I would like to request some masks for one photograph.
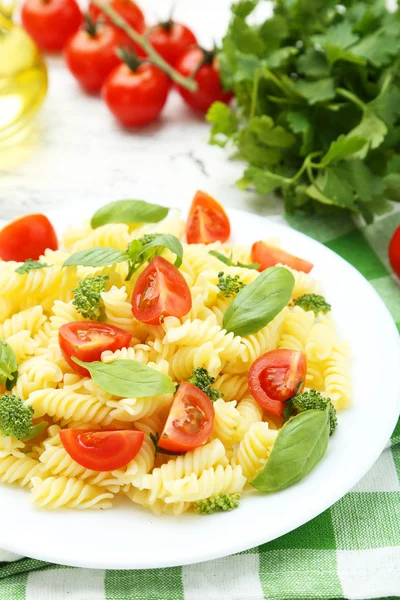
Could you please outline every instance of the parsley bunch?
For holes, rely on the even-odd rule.
[[[206,118],[212,124],[211,143],[228,147],[248,165],[238,184],[241,188],[255,187],[262,195],[274,191],[283,197],[287,213],[299,210],[309,213],[335,214],[344,212],[361,214],[368,224],[376,216],[392,210],[391,201],[400,201],[400,12],[389,13],[382,0],[347,0],[340,2],[333,0],[275,0],[273,16],[258,25],[250,25],[246,20],[260,0],[241,0],[232,6],[232,18],[218,57],[224,86],[233,89],[236,97],[236,108],[232,109],[221,103],[213,103]]]

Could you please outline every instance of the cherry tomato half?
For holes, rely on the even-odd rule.
[[[181,317],[187,314],[190,310],[192,306],[191,294],[188,286],[184,278],[177,268],[160,256],[156,256],[149,264],[139,277],[134,288],[131,301],[133,314],[137,320],[149,324],[160,324],[160,317],[172,316]]]
[[[222,206],[213,198],[204,192],[197,191],[192,202],[186,227],[186,235],[188,244],[197,243],[201,243],[208,244],[217,241],[226,242],[230,235],[230,224],[228,216]]]
[[[258,358],[251,367],[248,374],[248,380],[251,393],[260,406],[268,413],[282,418],[284,407],[284,403],[296,393],[300,384],[305,382],[307,366],[306,357],[304,353],[287,349],[278,349],[266,353]]]
[[[24,261],[28,259],[37,260],[44,252],[48,248],[52,250],[57,250],[58,246],[57,236],[53,227],[49,220],[45,215],[39,214],[33,214],[25,216],[14,221],[5,226],[0,232],[0,258],[7,261]]]
[[[90,376],[88,370],[74,362],[71,357],[75,357],[85,362],[91,362],[100,360],[102,352],[106,350],[114,351],[128,346],[133,336],[125,331],[116,327],[106,324],[102,324],[95,321],[82,321],[80,322],[72,322],[62,325],[59,330],[59,343],[63,356],[68,363],[75,371],[84,376]]]
[[[124,63],[112,71],[104,83],[103,96],[109,109],[124,126],[131,127],[140,127],[155,121],[161,113],[167,99],[170,88],[170,82],[166,74],[157,67],[149,63],[143,63],[133,68]]]
[[[187,78],[196,72],[194,79],[198,83],[198,88],[194,93],[178,85],[177,88],[180,94],[187,104],[196,110],[206,113],[213,102],[218,101],[228,103],[233,96],[232,92],[223,89],[219,72],[216,60],[212,52],[206,52],[199,48],[192,48],[183,53],[177,61],[175,65],[176,70]]]
[[[108,74],[117,66],[121,63],[121,59],[117,55],[115,51],[121,44],[121,34],[117,29],[105,24],[95,24],[94,22],[87,20],[85,28],[79,31],[68,40],[65,49],[65,58],[69,69],[74,76],[78,81],[82,88],[91,93],[99,92]]]
[[[147,36],[149,41],[155,49],[167,62],[173,66],[181,55],[190,47],[196,45],[197,41],[193,32],[185,25],[170,20],[164,23],[160,23],[149,30]]]
[[[195,386],[187,382],[182,382],[175,396],[164,428],[159,440],[158,445],[162,448],[174,452],[187,452],[205,443],[210,436],[213,428],[214,416],[214,410],[212,402],[205,393]]]
[[[106,0],[109,5],[135,30],[140,34],[144,33],[146,27],[145,20],[143,13],[137,4],[131,0]],[[116,28],[121,36],[122,46],[129,48],[133,48],[137,56],[145,56],[144,50],[127,35],[118,28]],[[89,13],[94,20],[98,20],[99,16],[107,23],[111,26],[114,27],[109,17],[103,13],[100,9],[91,2],[89,4]]]
[[[26,0],[22,7],[21,16],[23,26],[39,47],[43,50],[52,52],[61,51],[69,37],[77,31],[82,23],[83,17],[80,8],[75,0]]]
[[[389,247],[389,257],[390,263],[394,272],[400,277],[400,226],[398,226],[393,235],[390,242]]]
[[[109,471],[117,469],[129,463],[138,453],[143,443],[144,437],[143,432],[130,430],[96,431],[77,429],[65,429],[60,431],[60,439],[65,449],[74,461],[86,468],[96,471]]]
[[[314,265],[307,261],[284,251],[284,250],[269,245],[264,242],[260,241],[253,244],[251,253],[252,261],[260,264],[259,272],[278,264],[286,265],[293,269],[307,273],[310,272]]]

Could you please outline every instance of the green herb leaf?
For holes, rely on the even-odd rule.
[[[216,251],[212,250],[208,253],[213,256],[214,256],[226,265],[236,267],[245,268],[253,270],[257,270],[261,267],[259,263],[247,263],[249,264],[239,262],[235,263],[232,260],[232,259]]]
[[[247,189],[251,184],[255,187],[259,193],[266,194],[271,192],[286,183],[290,183],[290,181],[281,176],[274,173],[266,169],[261,169],[252,165],[245,170],[243,178],[237,181],[237,184],[240,189]]]
[[[93,214],[91,221],[91,227],[94,229],[109,223],[124,223],[128,224],[135,223],[155,223],[159,222],[165,218],[169,212],[169,208],[156,204],[149,203],[142,200],[120,200],[108,204],[102,207]]]
[[[104,363],[96,361],[92,362],[84,362],[73,356],[75,362],[89,371],[92,378],[96,384],[100,386],[103,390],[116,396],[142,398],[175,392],[175,386],[171,378],[135,360],[119,360],[109,363]]]
[[[29,273],[32,270],[44,268],[48,267],[51,265],[34,260],[28,259],[21,265],[16,269],[15,270],[16,273],[23,274]]]
[[[332,142],[326,155],[321,159],[321,163],[325,165],[342,160],[356,153],[360,150],[367,144],[368,140],[363,137],[349,137],[342,135]]]
[[[122,262],[127,261],[128,257],[127,253],[110,247],[92,247],[92,248],[75,253],[67,258],[63,265],[64,267],[71,266],[88,266],[92,267],[107,266]]]
[[[212,124],[210,139],[210,144],[224,147],[229,139],[238,129],[238,121],[236,116],[229,106],[221,102],[214,102],[211,106],[206,115],[206,120]]]
[[[308,473],[312,471],[324,455],[327,449],[330,429],[329,414],[329,408],[323,411],[311,410],[300,413],[287,421],[279,432],[269,457],[263,469],[250,484],[261,492],[275,492],[287,488],[304,478]]]
[[[10,345],[3,339],[0,338],[0,385],[10,380],[10,384],[15,385],[17,379],[18,371],[18,365],[16,357],[14,352]]]
[[[24,438],[24,441],[28,441],[35,438],[36,437],[46,429],[49,425],[48,421],[43,421],[33,426],[28,436]]]
[[[242,288],[236,296],[224,315],[223,324],[224,329],[237,335],[244,336],[256,333],[270,322],[289,302],[294,285],[294,277],[285,267],[273,267],[263,271],[256,280]]]
[[[171,234],[160,234],[151,241],[143,246],[138,257],[142,256],[151,249],[168,249],[176,255],[176,259],[173,265],[177,268],[181,267],[183,256],[183,248],[181,243],[177,237]]]
[[[7,391],[11,391],[16,384],[18,380],[18,376],[19,376],[18,370],[17,370],[13,372],[7,380],[6,379],[5,386]]]
[[[298,80],[295,85],[296,89],[308,102],[311,105],[321,102],[325,102],[334,98],[335,94],[334,80],[331,78],[325,78],[318,81],[314,81]]]

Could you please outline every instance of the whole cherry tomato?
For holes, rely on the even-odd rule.
[[[400,225],[395,231],[390,242],[389,249],[389,257],[390,263],[395,273],[400,277]]]
[[[174,65],[180,56],[189,48],[197,44],[196,38],[194,34],[186,25],[175,22],[170,19],[169,21],[160,23],[149,30],[147,36],[149,41],[155,49],[169,64]]]
[[[232,92],[223,89],[217,63],[213,52],[204,51],[203,49],[197,47],[187,50],[178,60],[175,66],[176,70],[184,76],[188,77],[196,73],[194,78],[198,85],[197,91],[192,92],[177,84],[177,89],[187,104],[196,110],[206,112],[214,101],[218,101],[228,103],[233,96]]]
[[[65,48],[65,56],[68,67],[71,72],[85,90],[92,93],[99,92],[107,76],[115,67],[121,63],[121,59],[116,55],[116,50],[121,44],[121,33],[115,28],[103,23],[95,23],[89,15],[85,16],[85,25],[83,29],[77,32],[68,41]]]
[[[32,214],[19,218],[6,225],[0,232],[0,259],[7,261],[25,261],[29,259],[36,260],[42,255],[47,248],[54,250],[58,250],[58,243],[56,233],[53,226],[47,217],[42,214]]]
[[[61,51],[69,37],[77,31],[82,23],[83,17],[80,8],[75,0],[26,0],[21,9],[21,17],[23,25],[26,30],[42,50],[53,52]]]
[[[146,26],[144,15],[138,5],[132,0],[106,0],[110,7],[116,11],[134,30],[141,34],[145,32]],[[137,56],[145,56],[145,51],[126,34],[117,28],[122,37],[122,45],[126,47],[134,49]],[[107,23],[114,27],[109,17],[103,13],[97,6],[90,2],[89,5],[89,12],[95,21],[100,15]]]

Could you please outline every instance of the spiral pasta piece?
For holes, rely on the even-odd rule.
[[[280,339],[278,344],[278,348],[287,348],[293,350],[302,352],[305,348],[307,340],[313,327],[315,319],[315,314],[311,311],[307,312],[295,305],[294,307],[286,310],[284,317]]]
[[[27,456],[22,457],[11,455],[4,458],[0,458],[0,481],[3,483],[15,483],[23,487],[30,487],[32,484],[32,479],[36,476],[40,475],[43,471],[43,467],[39,461]]]
[[[108,350],[103,352],[101,356],[101,361],[105,363],[113,362],[116,360],[135,360],[144,364],[148,363],[150,359],[150,354],[152,349],[149,345],[145,344],[137,344],[132,347],[128,347],[117,350],[113,352]]]
[[[246,482],[246,478],[242,475],[242,469],[240,465],[233,467],[230,465],[225,466],[219,465],[216,468],[212,467],[204,471],[198,479],[194,473],[188,476],[178,480],[166,481],[164,485],[168,493],[165,499],[165,503],[180,502],[194,502],[223,493],[233,494],[234,493],[241,493]]]
[[[337,340],[334,345],[333,349],[331,353],[324,363],[324,379],[326,395],[330,397],[334,406],[338,409],[346,408],[350,404],[352,397],[352,390],[350,364],[350,354],[348,344]]]
[[[18,440],[11,436],[4,436],[0,435],[0,459],[10,456],[13,456],[18,458],[22,458],[25,456],[22,451],[25,445],[22,441]]]
[[[46,320],[41,306],[36,306],[14,314],[0,325],[0,338],[7,338],[24,330],[28,330],[31,335],[37,332],[37,331],[43,324]]]
[[[84,237],[76,240],[70,247],[71,251],[75,252],[85,250],[96,246],[107,247],[113,247],[120,250],[125,250],[127,247],[130,240],[128,225],[121,223],[112,223],[93,229],[88,229]]]
[[[220,439],[225,446],[229,447],[238,442],[240,438],[239,436],[238,429],[240,426],[241,416],[236,407],[236,401],[226,402],[221,398],[214,402],[214,412],[215,410],[214,423],[212,437]]]
[[[290,271],[294,277],[295,281],[294,287],[292,293],[292,298],[297,298],[302,296],[306,294],[319,294],[321,290],[320,283],[311,276],[311,275],[301,271],[298,271],[286,265],[280,264],[279,266],[283,267]]]
[[[46,388],[56,388],[63,378],[63,373],[61,369],[58,365],[43,357],[39,356],[35,356],[22,363],[19,367],[19,374],[16,385],[13,390],[16,395],[26,400],[31,392]]]
[[[158,417],[151,416],[135,422],[135,428],[144,433],[144,438],[143,443],[137,455],[123,468],[122,480],[124,485],[129,484],[136,486],[141,486],[144,477],[153,468],[155,460],[155,448],[151,437],[161,430],[161,423]],[[121,477],[120,471],[112,473]]]
[[[242,375],[233,375],[228,373],[224,373],[217,378],[213,386],[215,388],[222,392],[225,401],[240,400],[249,393],[247,373]]]
[[[271,451],[278,432],[270,429],[267,422],[259,422],[251,425],[238,447],[233,463],[241,466],[243,473],[247,480],[251,481],[262,468],[266,462]]]
[[[51,476],[43,479],[40,477],[33,477],[32,482],[31,498],[34,504],[39,507],[49,509],[65,508],[84,509],[102,509],[111,508],[111,501],[113,494],[99,487],[88,484],[76,478],[60,477]]]
[[[253,424],[262,421],[263,415],[262,409],[252,396],[247,396],[240,401],[237,406],[237,410],[240,416],[240,420],[239,424],[237,428],[237,434],[239,439],[242,439],[243,437]]]
[[[28,358],[34,355],[35,352],[38,347],[38,342],[32,338],[30,332],[27,330],[23,330],[11,336],[7,339],[8,344],[10,345],[16,357],[17,363],[20,364]]]
[[[163,500],[156,498],[154,501],[149,499],[150,495],[149,490],[140,490],[130,485],[125,491],[125,493],[132,502],[152,511],[155,515],[168,514],[179,516],[188,510],[190,506],[190,502],[179,502],[166,504]]]
[[[126,292],[126,287],[118,288],[116,286],[112,286],[110,290],[100,294],[104,304],[107,323],[134,334],[135,330],[137,327],[137,322],[133,316],[131,302],[128,301],[128,296]]]

